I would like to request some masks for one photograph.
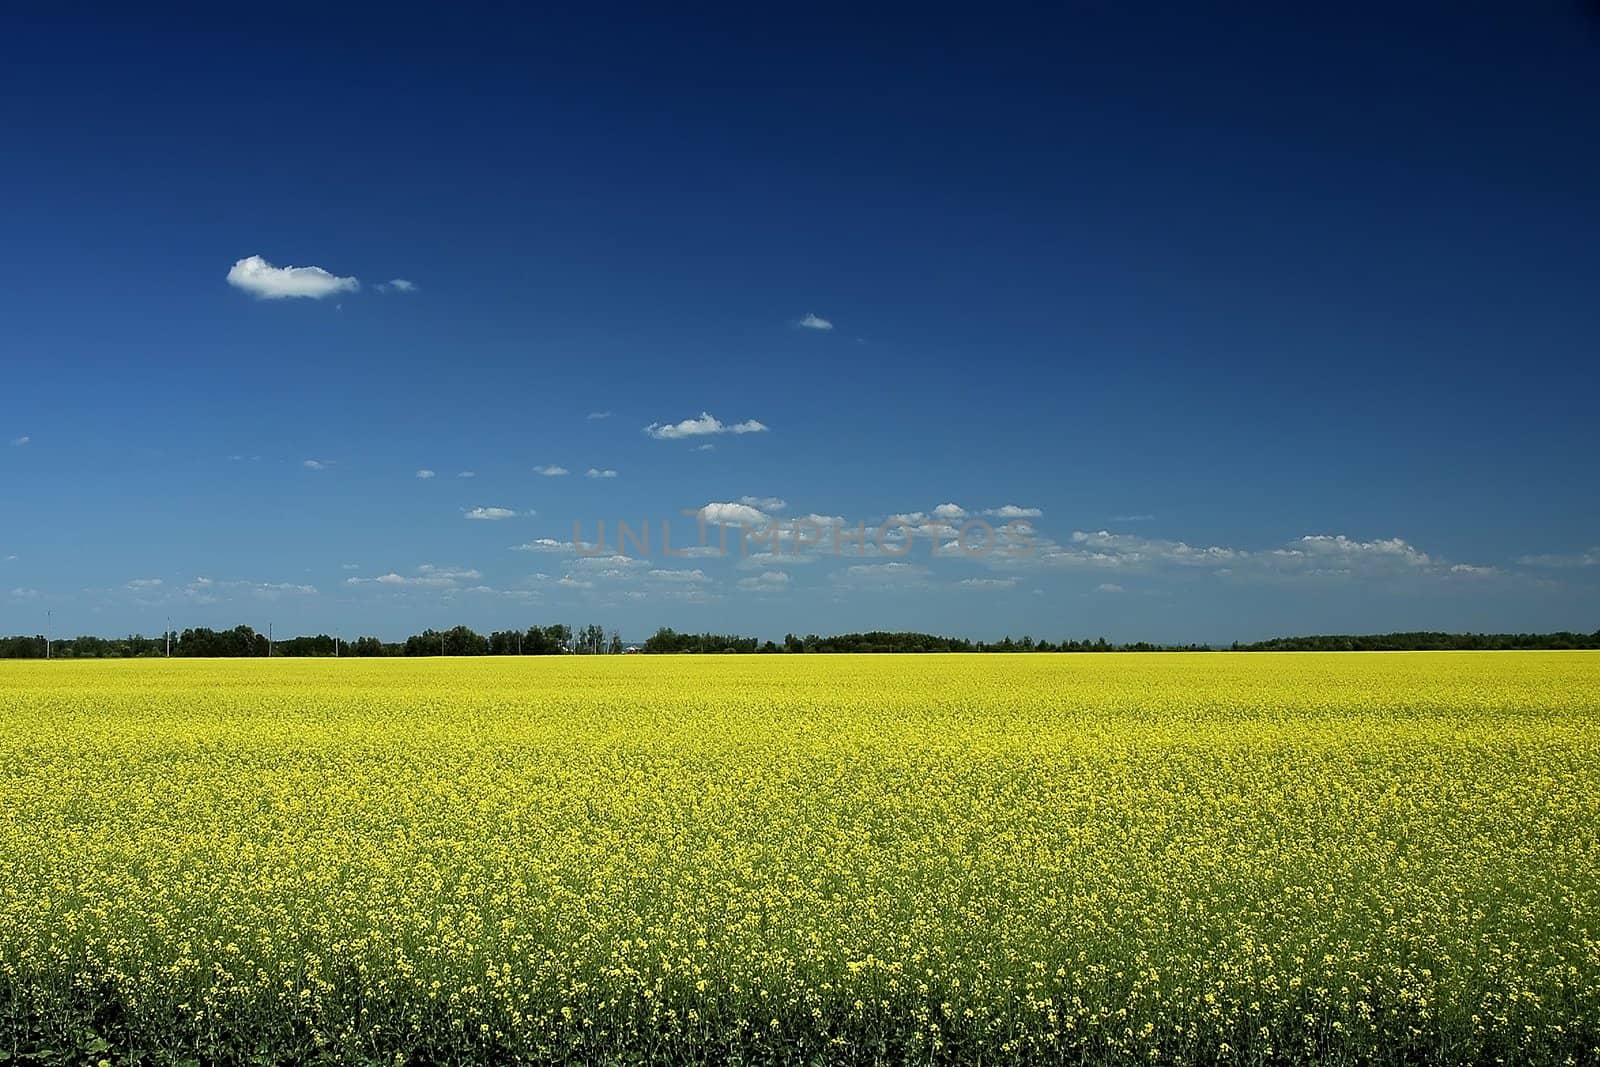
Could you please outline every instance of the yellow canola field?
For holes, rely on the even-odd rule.
[[[90,1062],[435,1061],[694,1062],[1588,1062],[1600,1049],[1600,653],[1553,653],[620,657],[0,663],[0,1057],[53,1051]]]

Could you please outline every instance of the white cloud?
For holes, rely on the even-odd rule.
[[[17,587],[9,590],[9,596],[14,599],[19,600],[27,600],[36,599],[40,596],[40,592],[36,589],[24,587]]]
[[[1017,584],[1017,578],[990,579],[986,578],[967,578],[961,580],[958,585],[970,589],[1013,589]]]
[[[418,469],[415,473],[415,478],[424,480],[436,478],[436,471],[429,469]]]
[[[284,595],[308,596],[318,595],[318,590],[314,586],[306,584],[284,583],[244,583],[253,595],[260,599],[267,600],[278,600]]]
[[[419,574],[430,576],[448,578],[453,580],[476,579],[483,577],[477,569],[448,566],[440,566],[429,563],[424,563],[417,568]]]
[[[1494,568],[1440,560],[1399,537],[1358,540],[1342,535],[1307,535],[1277,549],[1251,550],[1219,545],[1193,545],[1188,542],[1103,531],[1074,531],[1065,545],[1040,536],[1034,539],[1034,552],[1023,557],[1001,555],[985,557],[987,562],[1003,568],[1060,567],[1125,571],[1189,569],[1239,580],[1346,579],[1390,580],[1414,577],[1435,578],[1496,573]]]
[[[452,579],[440,577],[414,576],[403,576],[395,572],[388,573],[371,578],[352,577],[345,580],[348,585],[376,584],[394,586],[450,587],[456,584]]]
[[[386,292],[391,291],[408,293],[417,291],[418,287],[415,283],[403,278],[395,278],[387,282],[377,284],[378,290]]]
[[[785,553],[775,553],[771,551],[765,551],[750,553],[738,559],[737,567],[741,570],[758,570],[781,566],[785,567],[808,565],[815,563],[825,557],[820,553],[824,550],[820,548],[816,550],[806,552],[792,551]],[[737,557],[738,547],[734,544],[724,554],[715,546],[711,547],[720,554]]]
[[[586,570],[599,570],[619,572],[632,568],[647,567],[646,561],[619,553],[600,556],[583,556],[571,561],[570,566]]]
[[[1358,542],[1343,535],[1307,535],[1294,542],[1287,548],[1275,550],[1272,554],[1279,562],[1290,565],[1307,565],[1319,568],[1346,567],[1376,563],[1390,563],[1419,568],[1426,567],[1435,561],[1399,537]]]
[[[808,313],[795,324],[800,328],[823,331],[833,330],[833,324],[828,320],[812,313]]]
[[[670,440],[690,437],[730,433],[739,434],[766,432],[769,428],[755,419],[729,425],[704,411],[699,417],[687,419],[674,424],[653,423],[644,428],[647,434],[658,440]]]
[[[601,411],[591,412],[586,415],[586,419],[590,421],[604,420],[612,417],[614,412],[608,411]]]
[[[149,590],[160,587],[164,584],[163,580],[159,578],[150,578],[148,579],[134,579],[126,583],[126,588],[130,590],[137,591]]]
[[[275,601],[286,595],[303,596],[319,595],[318,589],[314,585],[285,582],[258,582],[246,580],[219,581],[206,577],[196,577],[184,586],[183,595],[198,604],[212,604],[221,603],[221,593],[246,593],[260,600]],[[136,583],[129,583],[132,589]],[[140,586],[147,590],[152,587]],[[359,579],[349,579],[353,583]]]
[[[1225,547],[1198,547],[1179,541],[1143,538],[1134,535],[1113,534],[1103,530],[1094,532],[1074,531],[1070,541],[1091,553],[1110,555],[1122,563],[1153,562],[1193,565],[1223,565],[1249,554]]]
[[[471,479],[476,477],[476,472],[471,470],[465,470],[458,472],[457,477],[463,479]]]
[[[1115,583],[1101,583],[1096,587],[1096,591],[1102,593],[1115,594],[1124,592],[1124,588],[1120,585]]]
[[[717,544],[672,546],[669,553],[662,553],[673,558],[722,558],[730,555],[732,549],[725,549]]]
[[[763,526],[769,522],[768,516],[756,508],[746,503],[722,502],[714,502],[706,505],[699,511],[705,522],[730,525]]]
[[[549,477],[556,477],[568,475],[570,473],[566,468],[555,465],[542,465],[534,468],[534,472],[542,476]]]
[[[14,447],[23,447],[28,445],[31,441],[30,435],[21,435],[11,440],[10,444]]]
[[[934,509],[933,514],[936,518],[948,519],[959,519],[964,518],[969,514],[963,507],[953,503],[945,503],[937,505]]]
[[[517,514],[514,510],[501,507],[495,507],[477,506],[466,512],[466,517],[471,520],[494,521],[512,518]]]
[[[681,583],[696,584],[710,581],[709,577],[701,570],[697,569],[653,569],[648,572],[648,577],[657,581],[673,583]]]
[[[1014,504],[1006,504],[996,508],[991,508],[984,511],[985,515],[1007,519],[1034,518],[1042,516],[1042,510],[1035,507],[1025,507]]]
[[[740,503],[767,512],[781,512],[787,508],[787,502],[780,498],[751,496],[747,495],[740,498]]]
[[[692,450],[699,452],[707,452],[714,451],[716,448],[715,444],[711,443],[706,443],[695,446]]]
[[[317,266],[277,268],[257,254],[236,261],[226,276],[228,283],[262,299],[273,299],[298,297],[318,299],[337,293],[357,291],[360,287],[355,277],[339,277]]]
[[[613,469],[600,469],[590,467],[585,474],[585,478],[596,479],[613,479],[618,477],[618,472]]]
[[[865,588],[916,588],[926,584],[927,568],[917,564],[896,561],[878,564],[859,564],[848,567],[842,572],[835,572],[834,580],[850,586]]]
[[[790,574],[781,571],[769,570],[758,575],[741,579],[737,582],[737,586],[742,590],[754,592],[780,592],[789,588],[791,581]]]
[[[1455,564],[1450,567],[1450,574],[1467,577],[1491,577],[1500,574],[1498,568],[1491,566],[1483,566],[1467,564]]]
[[[553,553],[562,553],[575,551],[574,546],[568,542],[564,542],[551,538],[541,538],[510,547],[514,551]]]
[[[302,466],[306,469],[317,471],[325,470],[334,461],[313,459],[307,459],[302,462]]]
[[[457,591],[462,582],[481,578],[480,572],[475,569],[450,566],[441,566],[425,563],[418,567],[415,575],[402,575],[393,571],[370,578],[354,577],[346,579],[347,585],[359,585],[374,584],[387,587],[410,587]]]
[[[1572,568],[1600,566],[1600,546],[1594,546],[1582,552],[1570,554],[1545,554],[1520,556],[1517,561],[1521,565],[1548,568]]]

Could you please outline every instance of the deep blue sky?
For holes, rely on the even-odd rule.
[[[560,13],[514,6],[446,13],[216,8],[162,16],[8,11],[0,27],[0,632],[116,632],[202,624],[397,636],[428,625],[601,621],[635,638],[662,624],[760,633],[887,628],[1214,641],[1323,630],[1595,628],[1600,536],[1595,358],[1600,344],[1600,24],[1575,5],[1311,9],[1270,4],[1177,12],[989,7]],[[512,550],[606,522],[672,519],[679,543],[694,526],[678,510],[750,498],[772,517],[814,514],[875,522],[948,504],[974,515],[1008,505],[1039,512],[1028,558],[932,558],[920,534],[908,559],[664,559],[586,561],[570,550]],[[321,297],[270,298],[228,283],[230,267],[249,257],[359,280]],[[657,439],[644,428],[701,416],[766,429]]]

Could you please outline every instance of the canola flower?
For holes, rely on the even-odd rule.
[[[0,1058],[162,1063],[338,1062],[1580,1063],[1600,1060],[1600,655],[1573,653],[606,657],[452,660],[0,662]]]

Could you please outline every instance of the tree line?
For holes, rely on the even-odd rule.
[[[639,646],[625,645],[618,632],[592,623],[576,629],[563,623],[481,634],[462,624],[447,630],[428,629],[396,643],[365,635],[351,642],[325,634],[273,641],[246,625],[222,631],[199,627],[148,637],[137,634],[119,638],[84,636],[48,641],[48,655],[55,658],[228,657],[385,657],[515,655],[615,654],[635,651],[649,654],[976,653],[1212,651],[1211,645],[1108,642],[1105,638],[1050,640],[1007,636],[998,641],[977,641],[918,632],[875,631],[824,636],[787,634],[781,643],[735,634],[689,633],[663,627]],[[1395,651],[1600,649],[1600,632],[1591,633],[1499,634],[1413,632],[1372,635],[1311,635],[1232,644],[1230,651]],[[44,635],[0,637],[0,659],[46,658],[47,643]]]
[[[443,631],[430,629],[397,642],[387,642],[369,635],[350,641],[325,634],[273,640],[246,624],[225,630],[196,627],[152,637],[136,634],[120,638],[84,636],[47,641],[44,635],[0,637],[0,658],[130,658],[171,656],[194,658],[283,656],[287,657],[479,655],[534,655],[619,653],[625,650],[619,634],[593,623],[576,630],[564,624],[494,632],[486,636],[462,625]]]
[[[1564,631],[1549,633],[1496,634],[1456,633],[1420,631],[1370,635],[1320,635],[1278,638],[1247,644],[1234,644],[1231,649],[1239,651],[1467,651],[1600,649],[1600,629],[1590,635]]]

